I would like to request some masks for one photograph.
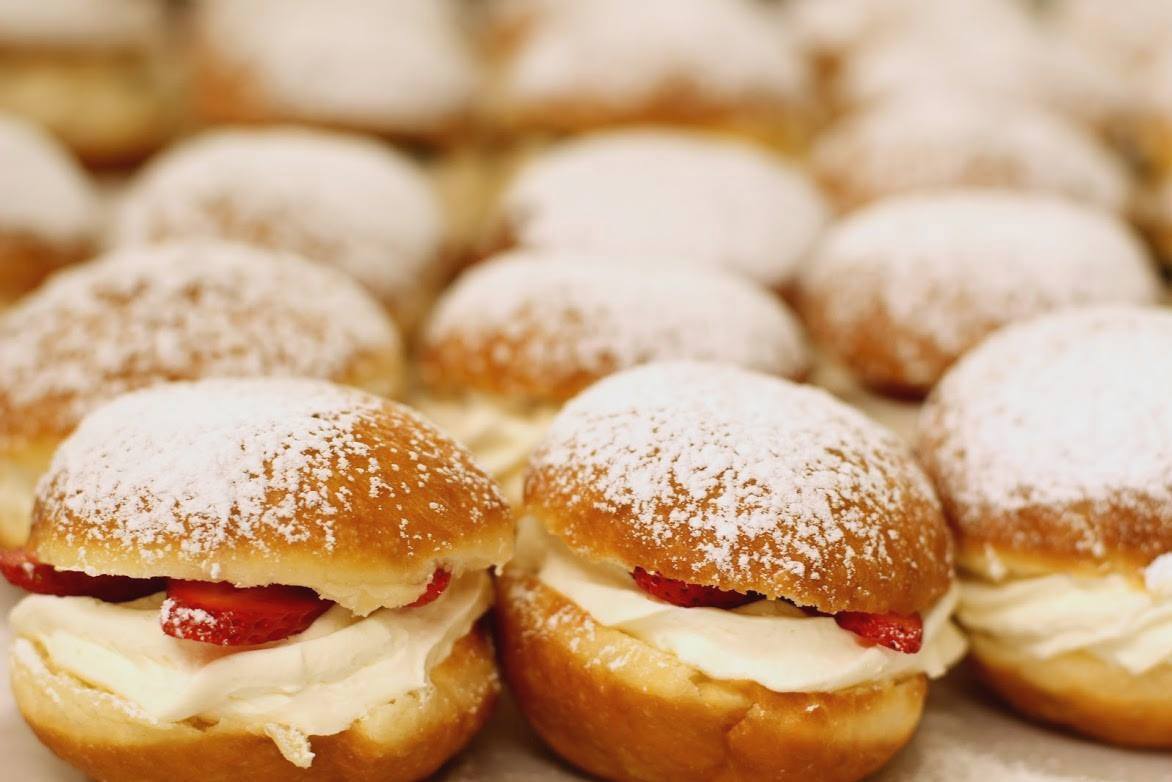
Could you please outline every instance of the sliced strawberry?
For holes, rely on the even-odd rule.
[[[923,639],[923,626],[920,614],[871,614],[859,612],[840,612],[834,616],[836,623],[844,629],[856,634],[865,645],[880,645],[899,652],[912,654],[920,651]]]
[[[31,593],[61,596],[89,596],[108,602],[125,602],[164,590],[166,583],[164,578],[143,579],[112,575],[91,576],[79,571],[59,570],[50,565],[39,562],[22,550],[0,551],[0,572],[13,585]]]
[[[441,568],[437,568],[423,595],[406,607],[420,607],[429,604],[438,598],[447,588],[451,580],[451,572]]]
[[[284,639],[304,631],[333,604],[309,588],[277,585],[247,588],[239,588],[225,582],[212,582],[171,580],[167,586],[167,598],[162,608],[160,620],[164,633],[177,638],[224,646],[256,645]]]
[[[644,591],[666,602],[683,607],[697,607],[734,608],[761,599],[761,595],[754,593],[744,593],[722,590],[717,587],[693,584],[650,573],[638,567],[631,574],[636,584]]]

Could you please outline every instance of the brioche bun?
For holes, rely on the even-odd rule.
[[[116,245],[133,245],[179,239],[220,238],[293,253],[339,268],[363,284],[403,326],[411,326],[420,317],[443,274],[445,229],[440,199],[423,171],[407,156],[368,138],[301,128],[214,130],[195,137],[159,155],[133,182],[116,215],[112,233]]]
[[[1172,749],[1172,677],[1172,665],[1165,663],[1138,676],[1087,652],[1072,652],[1042,660],[1024,653],[1013,645],[981,633],[970,635],[973,663],[982,680],[1019,712],[1041,721],[1068,728],[1103,741],[1123,746],[1154,749]]]
[[[212,376],[315,376],[389,395],[400,387],[403,351],[397,329],[373,299],[341,273],[294,257],[226,243],[198,241],[116,252],[62,273],[0,317],[0,547],[18,547],[27,535],[33,486],[53,450],[87,412],[122,392],[167,381]]]
[[[34,4],[11,0],[0,3],[0,110],[23,115],[49,131],[90,165],[119,165],[135,162],[165,142],[173,132],[178,118],[178,76],[175,62],[168,57],[168,22],[165,4],[156,0],[117,0],[96,4],[80,0],[45,0]]]
[[[326,6],[312,0],[209,0],[200,4],[196,17],[195,109],[204,120],[221,123],[283,123],[312,124],[431,143],[455,141],[467,131],[478,81],[472,48],[464,34],[457,4],[444,0],[346,0]]]
[[[912,613],[934,604],[951,585],[951,542],[937,499],[907,449],[890,433],[821,391],[725,365],[682,362],[652,364],[614,375],[591,387],[564,407],[532,457],[525,483],[525,509],[572,549],[590,559],[620,563],[627,571],[640,567],[673,579],[787,600],[825,612]]]
[[[0,113],[0,169],[5,173],[0,179],[0,306],[32,289],[57,268],[84,258],[96,247],[99,209],[97,193],[88,178],[64,148],[42,130],[14,116]]]
[[[1130,182],[1126,169],[1104,144],[1067,119],[1032,105],[980,96],[960,96],[943,91],[896,97],[840,119],[821,136],[811,152],[812,171],[843,212],[892,194],[949,187],[990,187],[1047,192],[1121,213],[1128,205]]]
[[[496,31],[497,42],[509,41],[501,59],[494,119],[512,133],[567,133],[628,124],[692,125],[725,130],[789,148],[799,148],[807,138],[814,115],[811,79],[802,56],[774,24],[767,11],[746,0],[645,0],[634,7],[622,0],[599,0],[584,4],[549,4],[517,14],[511,30]]]
[[[468,271],[439,301],[423,333],[420,370],[429,387],[439,392],[474,391],[528,400],[562,403],[598,379],[624,368],[657,360],[684,359],[723,361],[795,379],[807,373],[810,364],[800,327],[785,305],[755,284],[718,271],[700,268],[675,268],[668,258],[660,266],[625,263],[621,258],[553,250],[523,250],[504,254]]]
[[[270,737],[228,723],[202,724],[196,721],[160,724],[137,714],[135,705],[85,683],[62,670],[54,669],[50,660],[35,650],[34,655],[12,655],[12,685],[18,708],[39,739],[56,754],[94,779],[170,782],[283,782],[290,781],[407,782],[426,778],[464,746],[488,720],[499,689],[491,644],[484,628],[475,627],[456,643],[448,657],[429,673],[430,684],[373,709],[339,734],[312,737],[313,764],[307,769],[297,768],[283,757]]]
[[[768,288],[780,290],[787,286],[829,218],[828,209],[818,189],[800,168],[758,146],[713,134],[679,130],[639,128],[592,134],[551,147],[522,166],[503,191],[494,221],[495,249],[518,247],[608,255],[659,264],[667,258],[679,264],[715,267],[747,277]]]
[[[409,604],[423,594],[437,567],[456,575],[504,563],[513,548],[513,519],[495,484],[473,464],[467,452],[405,407],[360,391],[311,380],[253,379],[176,383],[127,394],[90,414],[58,450],[39,487],[28,551],[36,558],[59,568],[95,573],[229,582],[237,586],[276,584],[305,586],[357,613]]]
[[[589,773],[606,779],[657,782],[661,780],[817,780],[846,782],[860,779],[878,769],[911,737],[919,720],[928,688],[925,675],[822,693],[776,693],[749,681],[719,681],[623,632],[598,624],[584,611],[541,582],[509,568],[498,581],[497,624],[502,666],[519,706],[540,736],[561,755]]]
[[[1096,303],[1156,303],[1162,290],[1151,260],[1137,236],[1115,215],[1042,193],[955,189],[895,196],[876,201],[845,218],[829,230],[800,277],[798,300],[813,334],[870,387],[916,397],[927,392],[953,362],[998,327],[1051,310]]]
[[[1057,570],[1074,573],[1100,573],[1106,569],[1132,575],[1172,548],[1172,419],[1166,393],[1172,381],[1172,313],[1157,307],[1091,307],[1051,314],[1005,328],[982,343],[947,374],[929,398],[919,423],[918,450],[957,532],[962,561],[978,561],[989,549],[1024,571]]]

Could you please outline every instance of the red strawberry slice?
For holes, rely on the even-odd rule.
[[[451,572],[441,568],[437,568],[423,595],[405,607],[420,607],[429,604],[438,598],[447,588],[451,580]]]
[[[632,577],[637,585],[644,591],[664,601],[680,607],[710,607],[730,609],[761,599],[761,595],[754,593],[744,593],[722,590],[717,587],[693,584],[647,572],[642,568],[637,567],[632,573]]]
[[[167,586],[167,598],[162,607],[160,618],[162,630],[172,637],[223,646],[239,646],[263,644],[284,639],[304,631],[333,604],[309,588],[275,585],[242,589],[223,582],[171,580]]]
[[[59,570],[50,565],[39,562],[22,550],[0,551],[0,573],[12,584],[31,593],[59,596],[87,596],[114,603],[130,601],[164,590],[166,582],[163,578],[143,579],[112,575],[91,576],[79,571]]]
[[[923,638],[923,624],[920,614],[873,614],[858,612],[840,612],[834,616],[836,623],[844,629],[856,634],[865,645],[880,645],[899,652],[912,654],[921,650]]]

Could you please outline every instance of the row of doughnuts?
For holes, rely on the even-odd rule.
[[[940,187],[882,197],[831,225],[831,207],[812,179],[791,163],[746,142],[679,130],[645,128],[592,134],[562,142],[529,159],[504,186],[483,229],[488,256],[515,249],[574,263],[587,275],[604,275],[608,260],[653,269],[682,265],[746,278],[795,302],[815,337],[875,389],[922,396],[956,358],[996,327],[1028,315],[1073,304],[1157,301],[1162,292],[1150,254],[1133,230],[1098,203],[1080,205],[1049,192],[1041,181],[997,188],[965,176],[947,177]],[[209,130],[165,152],[135,177],[117,207],[108,236],[114,247],[211,236],[297,254],[338,267],[361,282],[407,331],[414,331],[443,284],[468,256],[453,247],[450,216],[423,170],[401,154],[362,137],[304,129]],[[11,298],[66,262],[92,253],[101,238],[98,201],[84,177],[48,140],[13,119],[0,126],[4,157],[22,161],[8,181],[8,231],[0,231]],[[1056,174],[1053,166],[1039,166],[1041,180]],[[491,284],[473,276],[462,287]]]
[[[646,122],[722,127],[788,146],[800,143],[824,118],[872,106],[896,95],[953,92],[1045,106],[1102,132],[1124,127],[1154,160],[1166,160],[1166,58],[1160,57],[1172,26],[1161,4],[1130,0],[1104,13],[1092,0],[1061,0],[1039,15],[1015,0],[852,0],[829,4],[806,0],[772,4],[743,0],[656,0],[632,9],[617,0],[573,4],[536,0],[491,0],[482,3],[349,0],[338,9],[307,0],[272,5],[270,0],[200,0],[180,14],[160,0],[111,0],[99,11],[78,0],[51,0],[33,5],[12,1],[0,7],[0,108],[28,115],[57,131],[84,159],[97,162],[139,158],[185,124],[179,94],[191,92],[189,112],[198,123],[299,122],[343,128],[407,140],[458,144],[486,125],[505,135],[555,133]]]
[[[930,680],[955,665],[967,646],[983,679],[1021,712],[1113,743],[1169,747],[1169,426],[1163,403],[1170,329],[1151,255],[1126,223],[1134,176],[1111,146],[1156,160],[1143,133],[1116,138],[1117,105],[1060,49],[1041,48],[1013,2],[847,2],[768,9],[750,2],[573,3],[509,0],[488,7],[488,90],[461,85],[469,61],[448,4],[413,2],[279,3],[197,3],[194,49],[202,111],[221,121],[330,127],[208,130],[174,146],[134,176],[107,219],[86,175],[39,130],[12,120],[13,178],[1,178],[0,247],[12,246],[13,297],[107,243],[115,249],[54,276],[0,316],[0,543],[4,575],[33,593],[14,613],[13,688],[24,717],[51,750],[99,780],[421,779],[458,751],[486,722],[499,685],[490,643],[527,719],[555,752],[587,772],[613,779],[857,779],[883,765],[916,729]],[[518,147],[475,162],[506,173],[489,190],[475,248],[456,240],[453,214],[426,178],[431,165],[354,131],[451,146],[466,128],[468,94],[499,101],[501,129]],[[876,390],[927,399],[914,454],[883,428],[803,382],[816,366],[802,328]],[[863,19],[875,39],[819,50],[808,36],[789,50],[762,13],[800,34],[819,12]],[[836,120],[803,167],[776,154],[809,132],[815,92]],[[561,134],[637,121],[679,126]]]
[[[49,748],[96,779],[417,779],[429,773],[466,743],[486,719],[499,686],[481,618],[493,598],[485,567],[497,565],[495,633],[506,678],[527,718],[549,746],[576,766],[607,779],[859,779],[883,765],[915,732],[928,687],[970,648],[981,676],[1021,712],[1126,746],[1169,747],[1172,729],[1167,687],[1172,568],[1167,479],[1171,428],[1161,386],[1133,379],[1168,380],[1172,315],[1152,307],[1100,307],[1045,316],[1006,328],[952,368],[925,408],[916,444],[924,469],[897,437],[822,391],[726,363],[656,362],[616,373],[579,393],[555,416],[528,464],[515,555],[513,518],[501,493],[464,450],[410,409],[362,391],[305,379],[208,380],[166,384],[124,395],[90,413],[57,450],[40,485],[30,541],[2,559],[5,577],[33,593],[14,609],[13,687],[24,717]]]

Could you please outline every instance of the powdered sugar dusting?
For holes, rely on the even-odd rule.
[[[114,231],[116,242],[124,244],[183,237],[223,237],[294,252],[336,266],[355,277],[382,300],[395,301],[415,293],[429,274],[444,237],[439,202],[424,174],[406,158],[370,140],[302,129],[213,131],[180,145],[154,162],[133,186],[118,215]]]
[[[357,361],[374,353],[397,353],[400,339],[388,318],[362,289],[339,272],[300,259],[233,244],[196,241],[120,251],[61,274],[5,314],[0,323],[0,436],[40,424],[46,429],[67,432],[87,410],[121,392],[166,380],[214,376],[282,375],[339,378]]]
[[[795,377],[808,369],[808,359],[799,324],[780,301],[752,283],[730,275],[699,269],[641,268],[614,258],[570,253],[518,251],[471,270],[442,298],[426,330],[425,343],[440,350],[446,341],[463,342],[469,355],[483,357],[485,372],[517,374],[520,387],[558,386],[573,377],[596,377],[634,365],[662,359],[683,358],[724,361],[767,372]]]
[[[843,120],[823,135],[812,153],[815,167],[848,204],[885,194],[954,185],[999,186],[1050,192],[1117,210],[1123,208],[1129,184],[1122,164],[1100,143],[1071,124],[1039,108],[1012,102],[937,92],[895,98]]]
[[[202,4],[203,32],[224,68],[240,70],[257,83],[264,100],[304,118],[411,132],[429,130],[452,121],[469,108],[477,85],[476,65],[457,16],[464,11],[448,0],[334,0],[326,4],[315,0],[209,0]]]
[[[354,485],[364,475],[371,457],[370,448],[355,434],[356,426],[382,404],[378,397],[312,380],[210,380],[167,385],[125,395],[90,414],[59,449],[38,489],[43,523],[63,523],[66,516],[84,522],[73,543],[83,550],[88,540],[116,542],[139,550],[143,558],[161,554],[170,539],[188,558],[199,558],[243,544],[263,550],[266,535],[292,544],[320,536],[327,551],[333,547],[332,516],[349,507]]]
[[[164,626],[169,627],[176,637],[186,638],[185,632],[198,628],[198,632],[191,637],[199,640],[214,632],[219,620],[212,614],[202,609],[189,607],[178,604],[171,598],[165,598],[160,607],[160,623]]]
[[[909,505],[938,507],[927,481],[896,437],[821,391],[728,366],[679,361],[636,368],[601,381],[568,403],[531,459],[531,470],[551,475],[548,490],[569,507],[584,502],[578,487],[587,482],[596,492],[599,511],[619,513],[635,534],[657,544],[689,542],[689,558],[680,567],[713,568],[726,579],[743,579],[756,568],[780,570],[815,583],[839,568],[883,575],[910,546],[928,550],[942,534],[942,527],[916,529],[903,518]]]
[[[999,331],[959,363],[941,382],[924,412],[920,429],[921,448],[962,529],[990,524],[989,516],[1034,508],[1081,509],[1061,516],[1078,540],[1078,549],[1097,556],[1105,553],[1100,528],[1086,520],[1136,513],[1167,529],[1172,523],[1172,408],[1167,399],[1172,382],[1172,313],[1153,308],[1103,307],[1049,315]],[[1042,543],[1023,539],[1022,545]]]
[[[1037,102],[1076,118],[1099,122],[1124,108],[1130,93],[1127,83],[1082,50],[1025,17],[1006,17],[994,28],[977,33],[961,19],[939,19],[929,12],[926,20],[904,25],[902,29],[875,38],[850,56],[835,77],[835,92],[842,102],[855,106],[906,94],[948,91]]]
[[[36,239],[67,243],[93,240],[97,228],[98,204],[96,192],[79,167],[62,146],[41,130],[21,119],[0,114],[0,231],[6,234],[29,235]]]
[[[619,254],[634,260],[670,259],[678,264],[708,264],[738,272],[771,287],[785,283],[829,218],[822,197],[803,174],[767,152],[739,142],[679,132],[638,130],[611,132],[569,142],[540,157],[522,171],[503,197],[503,212],[507,226],[521,246]]]
[[[743,0],[641,0],[636,4],[621,0],[592,0],[588,2],[547,4],[536,17],[521,46],[506,70],[506,87],[519,102],[572,101],[622,108],[661,98],[665,92],[683,83],[717,104],[789,102],[806,98],[809,79],[804,63],[792,47],[786,47],[764,11],[754,3]]]
[[[937,380],[940,354],[955,358],[999,325],[1057,308],[1090,303],[1154,303],[1162,291],[1151,261],[1137,237],[1111,215],[1047,195],[1003,191],[957,190],[892,197],[856,212],[830,230],[802,277],[802,285],[833,334],[850,341],[881,311],[899,330],[889,336],[889,348],[900,357],[907,382],[928,385]]]

